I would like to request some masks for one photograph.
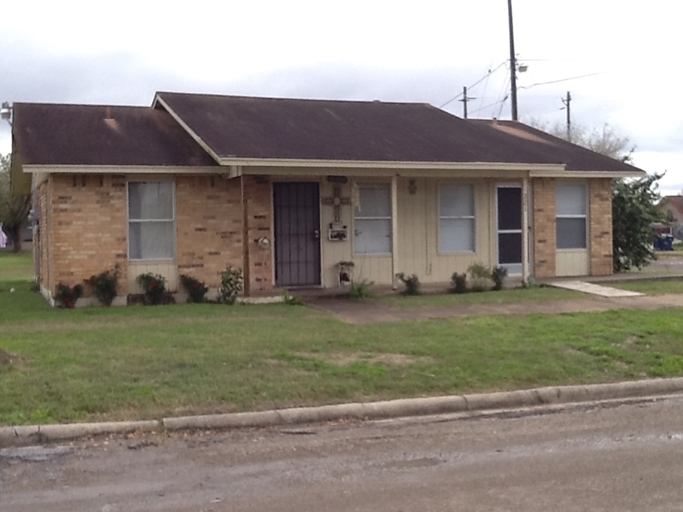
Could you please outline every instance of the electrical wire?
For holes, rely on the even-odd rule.
[[[509,97],[509,95],[505,95],[503,99],[494,102],[486,105],[475,110],[469,113],[473,114],[497,105],[500,103],[504,103]]]
[[[556,80],[532,84],[528,86],[519,86],[518,89],[529,89],[536,86],[543,85],[558,83],[573,80],[594,76],[601,74],[601,72],[596,72],[598,73],[594,73],[583,75],[567,78]]]
[[[467,87],[469,89],[474,87],[489,77],[504,65],[508,62],[506,60],[493,69],[489,69],[486,75]],[[451,103],[462,96],[464,94],[461,92],[444,103],[438,107],[442,108]]]

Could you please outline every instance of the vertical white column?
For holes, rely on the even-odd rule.
[[[529,213],[528,209],[529,197],[529,188],[528,177],[524,176],[522,183],[522,261],[522,274],[523,282],[527,283],[529,279]]]
[[[392,288],[397,290],[396,275],[399,271],[398,252],[398,224],[397,220],[398,214],[397,196],[398,192],[397,187],[397,176],[392,174],[391,189],[391,236],[392,258]]]

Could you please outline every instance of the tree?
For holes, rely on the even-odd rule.
[[[654,232],[651,224],[664,220],[656,205],[659,199],[658,181],[664,174],[652,174],[639,179],[613,179],[612,209],[613,241],[613,263],[615,272],[621,272],[635,267],[640,269],[656,257],[652,244]],[[569,138],[571,142],[625,163],[631,163],[635,148],[628,137],[621,134],[609,124],[605,123],[599,128],[589,129],[582,125],[573,125]],[[550,126],[532,119],[528,124],[565,140],[568,136],[565,125],[559,124]]]
[[[31,207],[31,196],[13,196],[11,189],[10,155],[2,155],[0,158],[0,221],[5,232],[11,242],[13,252],[18,252],[21,250],[22,238],[22,231],[28,222],[28,217]]]
[[[654,233],[652,224],[662,220],[662,214],[656,207],[659,197],[657,190],[657,182],[664,174],[653,174],[634,180],[614,179],[613,188],[612,206],[613,224],[613,260],[615,272],[622,272],[635,267],[639,269],[646,265],[652,260],[656,258],[652,244]]]
[[[531,117],[526,123],[531,126],[546,132],[550,134],[609,157],[623,162],[630,163],[635,148],[628,137],[618,132],[614,127],[607,123],[598,128],[590,128],[581,124],[572,124],[570,134],[567,133],[566,125],[559,123],[552,125]]]

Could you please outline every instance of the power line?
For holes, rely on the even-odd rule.
[[[502,103],[506,102],[509,97],[509,95],[505,95],[503,99],[502,100],[498,100],[494,102],[479,108],[469,113],[473,114],[497,105],[500,103]]]
[[[467,87],[469,89],[471,89],[483,81],[488,78],[495,72],[508,62],[506,60],[493,69],[489,69],[486,75]],[[464,94],[460,93],[438,107],[442,108],[459,98]]]
[[[598,73],[594,73],[583,75],[567,78],[556,80],[544,82],[537,83],[527,86],[520,86],[519,89],[529,89],[536,86],[543,85],[558,83],[573,80],[594,76],[601,74],[601,72],[596,72]]]

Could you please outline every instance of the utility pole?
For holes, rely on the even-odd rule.
[[[561,98],[562,102],[566,107],[566,116],[567,136],[567,140],[571,143],[571,123],[570,104],[572,99],[571,95],[569,91],[566,92],[566,98]]]
[[[467,105],[470,100],[476,99],[477,98],[467,96],[467,86],[463,87],[463,99],[462,99],[458,101],[463,102],[463,118],[466,119],[468,118],[468,114]]]
[[[510,62],[511,84],[511,100],[512,120],[517,121],[518,119],[517,96],[517,92],[516,75],[517,67],[514,44],[513,16],[512,13],[512,0],[508,0],[508,14],[509,30]]]

